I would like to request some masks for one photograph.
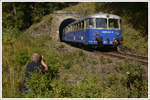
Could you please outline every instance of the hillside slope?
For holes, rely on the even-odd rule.
[[[3,79],[2,83],[3,87],[3,97],[37,97],[35,98],[42,97],[147,97],[148,86],[147,83],[147,68],[135,61],[122,60],[109,58],[91,53],[85,51],[81,49],[72,48],[72,49],[64,44],[59,43],[53,40],[47,35],[36,36],[32,36],[26,33],[22,35],[15,37],[12,31],[14,38],[9,38],[9,36],[4,35],[3,42]],[[32,74],[32,78],[27,84],[30,88],[32,92],[29,94],[24,94],[22,88],[22,83],[24,78],[25,72],[26,64],[31,61],[31,57],[34,52],[37,52],[43,55],[46,62],[49,68],[48,72],[44,73],[39,72]]]

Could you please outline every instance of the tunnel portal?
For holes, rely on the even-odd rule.
[[[66,26],[75,21],[76,20],[72,18],[68,18],[68,19],[63,20],[61,24],[60,23],[59,32],[59,36],[61,42],[62,40],[62,36],[63,30]]]

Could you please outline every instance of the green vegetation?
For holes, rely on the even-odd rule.
[[[92,54],[88,54],[84,52],[84,50],[69,49],[64,45],[57,42],[51,39],[50,35],[46,35],[34,36],[28,33],[30,31],[35,31],[37,27],[42,27],[47,21],[51,21],[52,14],[46,15],[47,14],[52,12],[52,11],[42,15],[39,18],[34,18],[37,14],[32,12],[34,16],[30,16],[33,21],[27,26],[28,20],[25,24],[23,20],[24,16],[18,15],[16,24],[14,20],[15,16],[9,12],[13,12],[11,6],[9,7],[10,3],[3,3],[3,7],[8,9],[3,9],[3,37],[2,42],[3,46],[2,51],[3,66],[2,73],[3,77],[2,81],[3,91],[2,90],[3,97],[38,97],[97,97],[101,98],[102,97],[140,97],[148,98],[148,73],[146,68],[135,61],[130,61],[126,60],[120,61],[115,61],[114,59],[96,56]],[[139,30],[135,28],[133,24],[128,19],[127,15],[124,10],[124,15],[121,15],[123,19],[122,21],[123,25],[123,31],[124,39],[123,48],[127,48],[127,49],[138,53],[142,53],[147,54],[147,35],[141,35],[141,29],[145,34],[144,27],[139,29]],[[26,65],[31,61],[31,55],[36,52],[42,54],[49,68],[48,72],[44,72],[38,71],[36,73],[32,73],[32,79],[26,83],[29,88],[30,88],[31,92],[30,94],[24,94],[22,87],[22,84],[25,74]],[[78,3],[78,4],[62,10],[75,10],[77,8],[86,15],[95,13],[100,11],[104,7],[105,3]],[[18,4],[16,7],[20,12],[25,11],[30,11],[19,7],[25,4],[27,4],[22,2],[20,6],[17,2],[15,5]],[[105,9],[105,11],[111,12],[120,15],[113,8],[111,9]],[[33,8],[38,8],[35,3],[31,3],[34,4]],[[39,11],[38,14],[44,11],[37,10],[33,11]],[[130,6],[128,10],[133,8]],[[26,30],[29,26],[32,26],[27,30]],[[46,6],[46,3],[41,3]],[[114,4],[112,3],[108,3],[109,5]],[[143,8],[148,3],[144,4]],[[59,10],[58,5],[55,5]],[[78,8],[78,7],[82,7],[82,9]],[[5,18],[4,15],[8,15]],[[40,4],[37,3],[38,7]],[[67,6],[72,5],[71,3]],[[36,24],[39,20],[40,22]],[[41,19],[43,15],[44,17]],[[27,32],[23,32],[23,30]],[[55,8],[54,6],[51,7]]]
[[[31,2],[13,2],[11,3],[7,2],[3,2],[2,6],[3,8],[2,10],[3,14],[3,18],[2,19],[3,21],[2,25],[3,23],[3,28],[11,27],[15,27],[20,30],[24,30],[28,28],[33,24],[40,22],[42,17],[45,17],[43,16],[50,14],[48,13],[52,13],[56,10],[59,10],[66,7],[77,4],[78,3],[67,2],[69,3],[57,2],[53,2],[55,3],[49,2],[50,3],[38,2],[35,3]]]
[[[113,63],[112,59],[108,58],[93,56],[88,55],[81,50],[74,50],[72,51],[54,41],[50,39],[50,37],[46,35],[38,36],[31,36],[30,34],[24,33],[20,35],[16,35],[20,32],[13,29],[3,31],[3,97],[147,97],[147,88],[148,90],[147,81],[147,71],[144,67],[139,64],[135,62],[131,62],[125,63],[122,62],[118,63]],[[22,88],[22,82],[24,78],[26,64],[31,61],[31,56],[35,51],[43,55],[45,60],[49,67],[49,71],[44,73],[40,71],[32,74],[32,80],[27,82],[27,86],[31,89],[31,94],[24,94]]]

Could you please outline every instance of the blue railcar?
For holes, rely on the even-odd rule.
[[[83,18],[70,24],[66,27],[64,28],[62,37],[63,41],[78,43],[85,44],[83,45],[99,46],[103,46],[107,45],[111,46],[115,46],[117,47],[120,43],[121,45],[122,39],[121,23],[121,19],[120,17],[116,15],[103,13],[99,13],[99,14],[90,15]]]

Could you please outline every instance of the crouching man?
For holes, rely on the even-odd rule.
[[[29,93],[30,91],[26,86],[25,84],[26,80],[26,78],[30,79],[30,73],[36,71],[34,70],[41,69],[43,71],[47,71],[48,69],[48,67],[43,60],[43,56],[39,55],[41,54],[35,53],[34,53],[32,57],[32,62],[28,64],[26,69],[25,78],[23,82],[23,88],[25,93]]]

